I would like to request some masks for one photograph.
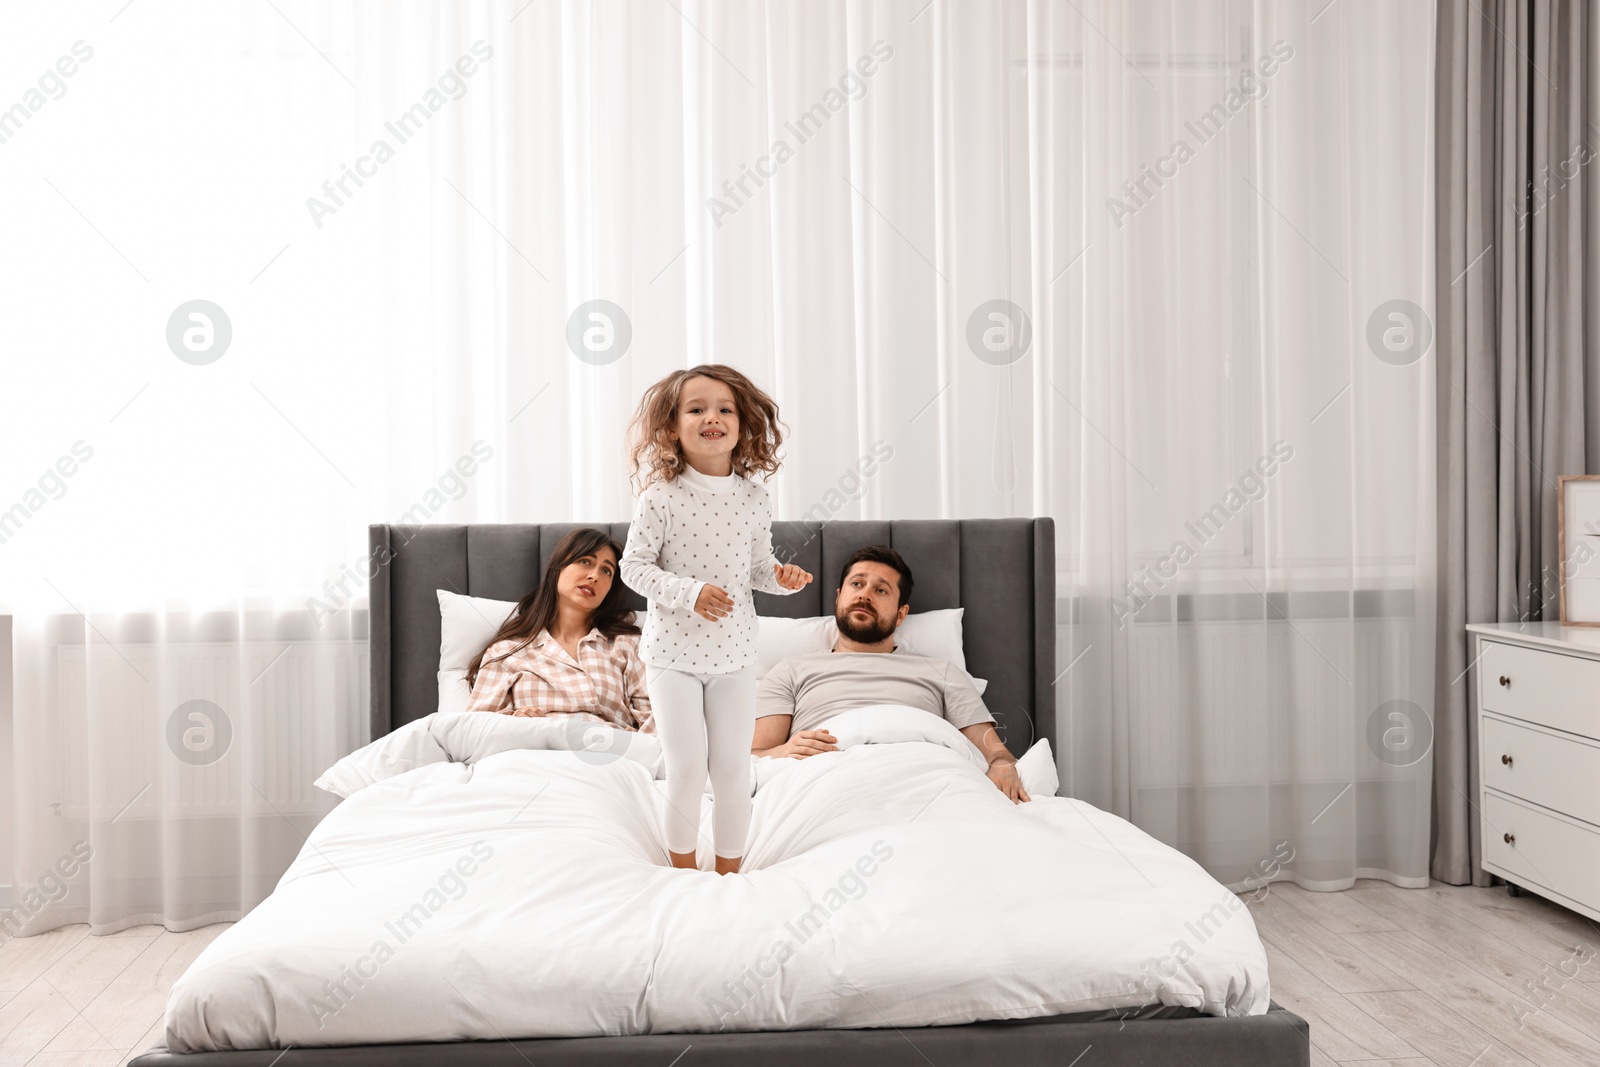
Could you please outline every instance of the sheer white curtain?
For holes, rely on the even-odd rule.
[[[1311,889],[1345,888],[1358,876],[1427,884],[1433,638],[1433,401],[1430,366],[1432,4],[1258,3],[1089,5],[1057,15],[1062,37],[1042,53],[1067,57],[1069,85],[1038,110],[1056,136],[1040,139],[1039,172],[1058,175],[1051,202],[1060,207],[1050,294],[1051,436],[1053,510],[1063,524],[1064,583],[1077,595],[1062,658],[1069,788],[1182,849],[1230,886],[1286,875]]]
[[[3,66],[37,75],[0,144],[6,223],[0,597],[14,621],[12,929],[162,922],[175,929],[239,915],[263,897],[328,805],[309,780],[364,739],[366,523],[606,520],[629,514],[622,431],[641,389],[667,370],[707,359],[737,364],[775,393],[792,434],[773,491],[780,518],[1056,516],[1062,649],[1060,760],[1066,790],[1127,816],[1235,883],[1276,857],[1307,884],[1337,886],[1364,870],[1407,881],[1427,869],[1427,772],[1380,709],[1430,706],[1431,406],[1426,365],[1368,347],[1368,317],[1387,300],[1427,301],[1430,5],[1258,3],[734,3],[208,4],[142,0],[87,9],[25,8],[4,14]],[[1202,539],[1185,524],[1210,513],[1216,531]],[[1186,537],[1194,559],[1161,562]]]

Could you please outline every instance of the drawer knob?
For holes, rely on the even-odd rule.
[[[1501,760],[1503,765],[1508,766],[1508,767],[1513,765],[1513,758],[1508,754],[1503,754]]]
[[[1502,675],[1499,678],[1499,684],[1503,687],[1509,687],[1511,683],[1509,677],[1510,676]]]
[[[1505,843],[1512,845],[1516,844],[1514,834],[1508,832],[1503,835]]]

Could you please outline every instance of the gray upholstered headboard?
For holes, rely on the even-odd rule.
[[[964,647],[969,673],[989,681],[983,698],[1011,751],[1019,755],[1037,738],[1048,738],[1056,747],[1053,682],[1055,675],[1055,574],[1053,518],[774,522],[775,554],[812,572],[815,581],[791,596],[755,593],[758,614],[798,618],[831,613],[841,565],[859,546],[886,543],[901,553],[914,574],[912,612],[964,606]],[[370,582],[371,717],[373,738],[436,710],[441,626],[436,590],[514,602],[535,586],[557,541],[572,529],[586,525],[602,527],[625,546],[629,523],[603,524],[371,525],[371,561],[376,570]],[[630,605],[643,613],[644,599],[627,589]]]

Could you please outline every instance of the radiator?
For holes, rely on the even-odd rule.
[[[60,750],[63,763],[61,813],[65,818],[127,821],[153,818],[317,814],[325,803],[311,783],[339,757],[366,742],[369,697],[368,650],[365,641],[60,645],[58,651]]]

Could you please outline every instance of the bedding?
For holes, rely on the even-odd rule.
[[[570,713],[540,717],[513,716],[484,712],[448,712],[437,712],[407,724],[340,759],[313,783],[317,787],[345,798],[370,785],[425,765],[452,761],[470,764],[498,752],[514,749],[569,751],[589,762],[602,763],[624,758],[640,763],[656,778],[665,773],[658,735],[620,729],[598,716]]]
[[[376,782],[428,764],[452,761],[467,763],[513,748],[573,751],[586,761],[598,763],[624,758],[640,763],[657,779],[665,775],[658,735],[622,730],[596,716],[515,717],[482,713],[438,712],[409,723],[342,758],[314,782],[314,786],[344,798]],[[920,709],[885,706],[871,717],[852,716],[839,724],[853,743],[873,743],[875,731],[861,732],[864,721],[876,724],[879,735],[891,722],[899,740],[926,739],[929,732],[954,729],[946,722]],[[1029,795],[1053,795],[1060,786],[1048,739],[1040,739],[1017,761],[1018,772]],[[773,758],[752,756],[752,793],[772,771]],[[975,747],[968,745],[964,748],[981,771],[985,768]],[[836,719],[825,724],[832,730]]]
[[[497,724],[527,721],[492,715],[431,735],[448,757],[366,784],[321,822],[270,898],[211,943],[172,988],[165,1021],[172,1051],[553,1036],[939,1025],[1165,1004],[1220,1014],[1263,1014],[1269,999],[1266,958],[1247,909],[1192,861],[1123,821],[1081,802],[1045,795],[1015,806],[984,776],[972,745],[946,722],[912,708],[859,708],[830,722],[842,750],[801,760],[768,760],[759,770],[745,871],[736,877],[669,869],[660,832],[661,785],[642,761],[514,744]]]

